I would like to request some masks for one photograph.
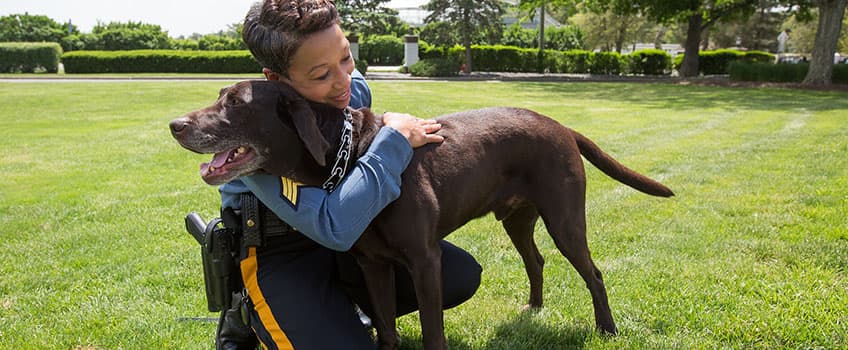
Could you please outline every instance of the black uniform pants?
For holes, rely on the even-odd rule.
[[[350,254],[336,252],[321,246],[299,234],[294,233],[268,239],[260,248],[250,247],[244,249],[240,263],[243,280],[252,304],[251,324],[263,345],[269,349],[372,349],[376,347],[355,312],[354,301],[367,311],[372,309],[360,268]],[[461,304],[472,296],[480,284],[481,267],[471,255],[446,241],[442,241],[443,299],[445,309]],[[397,309],[400,316],[417,310],[417,302],[410,276],[402,267],[396,270]]]

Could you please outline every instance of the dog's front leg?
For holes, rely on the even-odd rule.
[[[378,336],[379,349],[384,350],[389,350],[396,349],[399,345],[399,337],[395,327],[396,305],[396,291],[393,265],[373,259],[364,257],[358,257],[357,260],[362,269],[366,285],[373,308],[372,320]]]

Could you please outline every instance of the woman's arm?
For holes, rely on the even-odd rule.
[[[384,127],[378,133],[365,155],[358,160],[355,165],[333,192],[328,192],[319,187],[304,186],[291,183],[288,179],[283,179],[267,174],[257,174],[241,178],[244,185],[281,219],[308,237],[320,244],[334,250],[344,251],[349,249],[379,212],[400,195],[401,175],[412,157],[412,147],[402,133],[392,127]]]

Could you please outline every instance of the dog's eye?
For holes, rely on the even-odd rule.
[[[244,102],[240,98],[233,96],[228,96],[227,101],[228,105],[231,106],[235,106],[242,105]]]

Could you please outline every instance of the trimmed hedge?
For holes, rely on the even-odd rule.
[[[627,64],[627,73],[649,75],[660,75],[667,74],[671,67],[671,57],[666,51],[655,49],[648,49],[644,50],[636,51],[628,55]]]
[[[730,64],[734,62],[765,63],[774,62],[775,56],[769,53],[761,51],[740,51],[736,50],[722,49],[723,50],[703,51],[699,51],[699,72],[704,75],[728,74]],[[675,57],[674,64],[674,69],[679,69],[685,55],[682,54]]]
[[[17,72],[30,73],[34,73],[39,69],[43,69],[50,73],[57,73],[62,52],[61,46],[57,43],[38,43],[10,42],[8,43],[0,43],[0,73],[13,73]]]
[[[66,73],[254,73],[261,72],[261,67],[247,50],[223,51],[188,51],[166,50],[133,50],[129,51],[77,51],[66,53],[62,57]]]
[[[796,64],[749,63],[739,61],[730,64],[729,69],[730,79],[736,81],[753,81],[770,82],[799,83],[803,81],[809,69],[809,64],[802,63]],[[842,64],[838,64],[833,66],[832,82],[836,84],[848,84],[848,65]]]
[[[535,70],[537,60],[538,50],[530,49],[525,49],[512,46],[494,45],[472,45],[472,69],[478,71],[524,72]],[[451,53],[459,53],[460,61],[464,62],[465,49],[462,47],[456,47],[451,49]]]
[[[404,57],[404,45],[403,40],[392,35],[368,36],[360,45],[360,57],[365,60],[374,65],[398,65],[402,64]]]
[[[553,73],[577,73],[610,74],[616,75],[624,73],[643,74],[661,74],[667,68],[670,57],[667,53],[658,50],[658,53],[645,52],[641,53],[637,61],[630,62],[629,56],[611,52],[594,52],[582,50],[571,50],[567,51],[545,50],[541,70]],[[539,64],[538,49],[531,49],[500,45],[472,45],[473,71],[505,72],[536,72],[540,70]],[[448,48],[424,46],[419,55],[423,59],[443,59],[454,62],[458,65],[464,64],[465,47],[457,46]],[[643,73],[657,71],[656,65],[662,66],[659,73]]]
[[[598,52],[593,54],[590,69],[593,74],[604,74],[617,75],[624,71],[624,56],[616,52]]]
[[[592,52],[583,50],[570,50],[568,51],[562,51],[562,54],[560,64],[556,71],[566,73],[590,73],[591,62],[594,56]]]

